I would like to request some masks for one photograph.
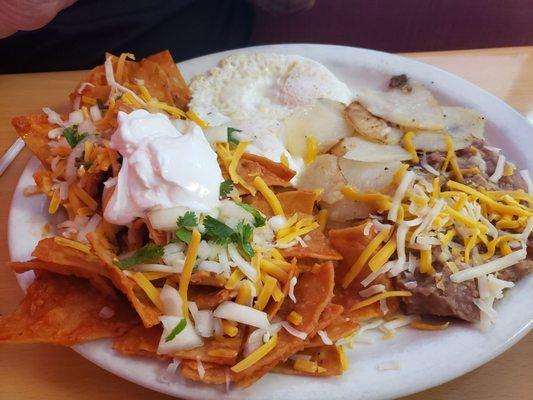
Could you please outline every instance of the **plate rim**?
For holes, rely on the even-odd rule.
[[[395,61],[400,60],[404,63],[421,66],[438,71],[439,75],[443,75],[456,81],[460,80],[462,84],[475,90],[488,100],[495,102],[499,108],[504,107],[507,113],[511,113],[531,129],[533,124],[518,111],[497,96],[461,77],[435,66],[410,58],[395,54],[375,50],[349,46],[322,44],[300,43],[254,46],[229,50],[205,55],[182,61],[176,64],[182,69],[184,63],[198,63],[208,59],[215,58],[219,59],[230,54],[262,52],[277,52],[299,54],[305,53],[305,48],[311,47],[316,48],[326,47],[330,49],[340,48],[344,51],[359,51],[371,53],[377,56],[388,58]],[[474,370],[502,354],[525,336],[533,327],[533,320],[531,319],[500,346],[483,357],[462,363],[462,368],[438,378],[429,379],[425,384],[418,385],[415,389],[407,388],[395,391],[394,396],[403,396],[415,393],[441,385]],[[105,360],[92,355],[90,350],[86,349],[83,345],[76,345],[71,348],[91,362],[108,371],[124,379],[152,390],[173,396],[177,396],[176,392],[157,382],[141,382],[123,370],[105,364]],[[12,196],[7,221],[8,252],[11,260],[13,256],[15,245],[13,240],[15,227],[13,219],[15,199],[22,189],[22,178],[37,160],[33,155],[22,170]],[[178,396],[188,399],[196,399],[201,398],[194,395],[194,387],[189,387]],[[235,390],[226,395],[222,393],[216,397],[222,398],[242,398],[239,394],[235,397],[231,393],[236,394]],[[16,274],[17,282],[24,290],[20,274]]]

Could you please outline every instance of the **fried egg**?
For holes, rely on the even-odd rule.
[[[319,98],[331,99],[347,104],[352,100],[353,95],[346,85],[338,79],[322,64],[304,57],[293,55],[257,53],[253,54],[236,54],[223,59],[218,66],[210,70],[209,74],[196,77],[190,84],[192,96],[189,106],[192,110],[211,126],[218,126],[236,120],[270,119],[279,121],[290,115],[292,111],[300,107],[309,105]]]

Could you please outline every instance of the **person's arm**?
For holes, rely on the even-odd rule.
[[[284,14],[298,12],[307,10],[312,8],[315,4],[315,0],[249,0],[253,3],[264,10],[273,14]]]
[[[56,16],[58,12],[71,5],[77,0],[0,0],[0,38],[5,38],[21,30],[25,31],[39,29],[48,23]]]

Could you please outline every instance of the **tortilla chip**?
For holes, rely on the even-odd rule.
[[[204,339],[204,345],[195,349],[178,351],[171,354],[158,355],[157,352],[158,345],[163,331],[162,327],[157,326],[147,329],[141,326],[136,326],[125,334],[114,341],[113,348],[122,354],[131,355],[138,355],[163,358],[177,358],[194,360],[199,359],[203,362],[210,362],[223,365],[234,365],[241,348],[244,335],[244,328],[241,327],[238,334],[233,337],[229,337],[223,336],[210,339]]]
[[[204,271],[199,271],[201,272],[196,272],[191,275],[190,285],[197,285],[204,286],[217,287],[222,288],[226,284],[227,280],[223,275],[212,272]],[[180,275],[176,274],[171,275],[167,278],[174,282],[179,283]]]
[[[302,321],[297,329],[308,334],[315,331],[321,314],[330,301],[333,294],[334,278],[333,264],[329,261],[320,266],[316,272],[306,272],[301,275],[295,288],[295,295],[298,303],[285,302],[278,313],[283,321],[292,310],[302,315]],[[278,342],[275,348],[260,360],[242,372],[232,374],[232,378],[242,387],[250,386],[278,364],[287,360],[291,355],[304,348],[304,341],[290,334],[283,328],[278,334]]]
[[[362,309],[355,310],[351,310],[353,306],[363,300],[357,293],[366,288],[360,283],[372,272],[366,264],[360,273],[350,284],[345,290],[342,286],[342,280],[347,273],[371,240],[375,237],[376,233],[375,229],[371,228],[367,237],[363,233],[366,222],[364,222],[359,225],[353,227],[340,229],[333,229],[328,232],[330,241],[332,245],[343,257],[335,271],[335,281],[336,281],[334,302],[341,305],[345,308],[345,315],[351,318],[355,321],[359,321],[384,316],[378,303],[374,303]],[[393,289],[392,281],[386,275],[382,274],[375,279],[371,284],[384,284],[387,290]],[[399,303],[397,298],[390,298],[386,300],[391,314],[397,310]]]
[[[113,261],[116,257],[110,250],[106,248],[99,236],[96,233],[92,232],[86,235],[89,242],[100,259],[102,264],[108,272],[109,276],[116,288],[126,295],[129,300],[140,317],[145,327],[150,327],[160,323],[159,318],[161,314],[157,308],[148,298],[137,296],[134,290],[136,284],[132,279],[128,278],[124,272],[114,265]]]
[[[159,100],[171,105],[173,104],[182,109],[186,109],[191,95],[187,85],[168,50],[166,50],[143,59],[139,62],[131,61],[127,59],[124,63],[122,78],[119,82],[123,85],[137,85],[138,80],[144,81],[144,85],[148,90],[151,95]],[[107,84],[104,66],[101,65],[94,68],[86,78],[80,82],[74,91],[70,94],[71,104],[72,104],[82,83],[87,82],[95,86],[85,86],[82,94],[97,99],[107,99],[110,88]],[[116,75],[118,57],[106,53],[106,57],[111,57],[114,70]]]
[[[17,273],[22,273],[30,270],[39,271],[47,271],[64,275],[71,275],[86,279],[90,282],[93,287],[110,296],[116,296],[116,291],[110,280],[103,276],[91,272],[77,266],[59,264],[50,262],[43,261],[38,259],[34,259],[24,262],[9,262],[7,265]]]
[[[276,195],[280,202],[286,216],[289,217],[297,212],[302,214],[313,215],[314,208],[317,197],[315,191],[299,190],[291,190],[293,191],[278,192]],[[267,202],[261,194],[259,192],[254,196],[249,196],[243,200],[269,217],[273,216],[272,210]]]
[[[280,249],[280,253],[286,258],[291,258],[295,257],[299,259],[306,258],[313,258],[319,260],[341,260],[342,258],[341,254],[332,247],[328,239],[321,230],[317,228],[305,235],[306,239],[304,240],[308,247],[304,247],[300,245],[295,246],[285,249]]]
[[[187,360],[183,360],[180,364],[180,372],[182,376],[188,379],[201,382],[207,384],[226,384],[226,377],[230,372],[229,367],[207,362],[201,362],[205,371],[203,376],[201,377],[198,371],[198,365],[197,361]]]
[[[225,301],[235,298],[238,292],[237,290],[231,290],[223,288],[221,289],[213,287],[207,286],[194,286],[192,285],[188,287],[188,300],[195,302],[200,310],[209,309],[211,310],[215,308],[220,304]]]
[[[92,254],[88,254],[73,248],[61,245],[55,242],[54,238],[46,238],[39,241],[39,242],[32,253],[33,256],[43,261],[68,266],[74,266],[89,273],[101,275],[108,278],[110,276],[107,270],[99,264],[99,258]]]
[[[48,159],[51,155],[50,149],[48,145],[49,140],[48,136],[48,132],[52,129],[58,126],[49,122],[48,123],[48,118],[44,113],[39,115],[17,116],[12,119],[12,124],[18,134],[24,141],[33,154],[45,165],[49,165]]]
[[[319,372],[318,371],[313,373],[297,370],[293,367],[295,361],[290,359],[277,365],[273,370],[273,372],[295,375],[320,376],[335,376],[342,375],[343,371],[340,355],[335,346],[329,345],[331,346],[323,346],[311,348],[307,348],[296,354],[311,356],[310,361],[314,361],[317,362],[318,366],[325,369],[325,371]]]
[[[157,245],[163,246],[168,243],[167,236],[168,238],[167,232],[154,229],[151,224],[148,218],[139,218],[129,225],[127,232],[127,240],[128,252],[142,247],[146,242],[148,237]]]
[[[274,186],[287,187],[291,186],[290,181],[295,174],[292,170],[280,163],[277,163],[267,158],[252,154],[246,153],[242,155],[237,168],[237,172],[249,185],[253,186],[253,182],[256,176],[261,176],[267,185],[268,186]]]
[[[110,297],[97,290],[86,280],[74,277],[44,272],[39,272],[35,280],[30,286],[18,309],[12,313],[0,318],[0,343],[50,343],[70,346],[71,345],[101,338],[114,337],[122,335],[134,324],[139,322],[127,301],[121,297]],[[99,314],[103,307],[107,307],[114,311],[114,315],[108,319],[102,318]]]

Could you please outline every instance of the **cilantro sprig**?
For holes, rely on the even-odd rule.
[[[254,218],[254,226],[257,227],[261,227],[265,225],[266,221],[266,219],[257,209],[250,205],[242,202],[237,204],[246,211],[250,213]]]
[[[233,183],[231,179],[230,179],[223,181],[220,185],[219,193],[219,197],[222,199],[226,198],[233,189],[234,187]]]
[[[237,145],[241,142],[240,141],[239,139],[235,137],[234,133],[237,132],[241,132],[243,131],[235,128],[229,127],[227,129],[227,142],[230,144]]]
[[[198,218],[196,214],[192,211],[188,211],[182,216],[178,217],[177,221],[178,229],[175,234],[177,238],[188,244],[190,243],[192,235],[192,229],[198,225]]]
[[[203,223],[205,230],[204,234],[206,238],[213,241],[218,244],[222,245],[232,243],[236,243],[249,259],[253,258],[254,252],[251,243],[253,230],[253,226],[243,221],[239,222],[235,230],[217,219],[210,216],[206,216]]]
[[[80,143],[82,140],[86,138],[88,134],[86,133],[78,133],[78,125],[73,125],[72,127],[68,127],[64,129],[62,135],[64,136],[71,147],[72,148],[76,147],[76,145]]]
[[[165,342],[168,342],[173,340],[179,334],[184,330],[187,324],[186,318],[182,318],[180,321],[165,338]]]
[[[153,261],[159,259],[163,256],[164,252],[163,247],[152,243],[149,243],[144,246],[136,251],[132,256],[119,261],[114,262],[116,266],[122,269],[127,269],[133,266],[144,263],[148,261]]]

